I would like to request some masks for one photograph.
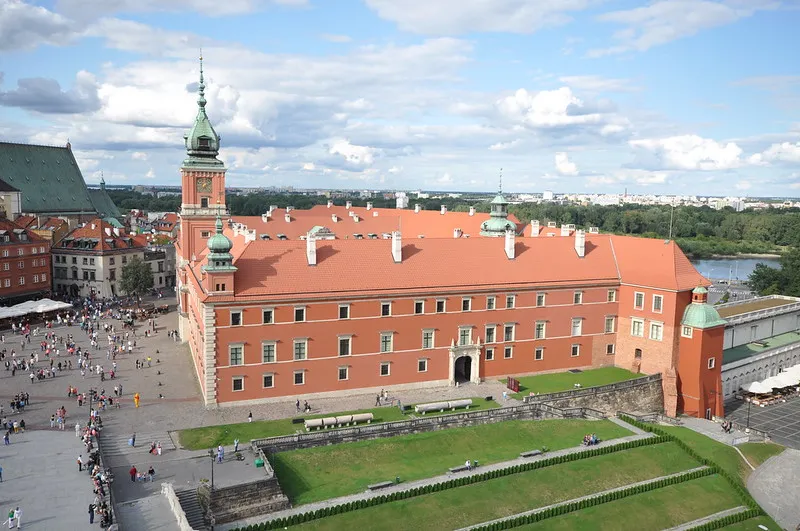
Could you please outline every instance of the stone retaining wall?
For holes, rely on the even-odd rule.
[[[525,404],[533,404],[537,403],[548,404],[558,408],[577,408],[588,407],[601,411],[606,415],[613,416],[618,411],[663,412],[664,408],[661,373],[607,385],[524,397]]]
[[[348,428],[330,429],[292,435],[253,440],[251,444],[268,455],[280,452],[343,443],[383,438],[456,428],[515,420],[538,420],[552,418],[588,418],[601,419],[606,417],[602,412],[587,407],[560,409],[547,404],[535,403],[517,406],[418,418],[410,420],[384,423]]]
[[[172,483],[162,483],[161,487],[161,491],[165,496],[173,513],[176,518],[179,531],[194,531],[187,519],[184,511],[181,506],[173,487]]]
[[[283,493],[277,479],[273,473],[272,477],[228,487],[214,489],[212,497],[208,485],[201,485],[199,489],[200,496],[209,504],[208,508],[216,524],[222,524],[290,508],[291,504],[288,499]]]

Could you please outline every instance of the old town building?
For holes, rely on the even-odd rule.
[[[673,241],[617,236],[534,222],[527,228],[508,216],[506,200],[498,193],[490,214],[435,212],[323,206],[306,211],[269,212],[260,217],[228,217],[225,205],[225,165],[218,159],[219,139],[208,118],[201,67],[197,117],[185,140],[187,155],[181,168],[182,192],[181,222],[177,248],[181,338],[188,342],[207,406],[276,400],[291,397],[334,396],[413,386],[472,384],[513,375],[615,365],[638,372],[664,374],[666,413],[684,411],[700,416],[722,414],[719,365],[708,361],[721,353],[724,322],[707,302],[703,286],[708,285]]]
[[[0,302],[5,305],[12,305],[17,303],[49,296],[51,290],[50,275],[50,243],[31,231],[6,218],[0,218]]]

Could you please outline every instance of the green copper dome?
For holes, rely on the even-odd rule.
[[[727,321],[721,317],[716,309],[708,303],[695,300],[686,307],[681,323],[682,325],[700,329],[707,329],[725,325]],[[707,294],[707,290],[703,287],[698,287],[693,290],[693,294],[698,295],[703,295]]]
[[[490,203],[491,207],[490,212],[490,218],[481,224],[481,236],[504,237],[507,230],[512,230],[516,232],[516,225],[512,222],[508,220],[508,207],[509,203],[502,194],[500,190]]]
[[[209,251],[207,264],[205,269],[212,272],[229,271],[236,271],[236,267],[232,263],[233,258],[229,251],[232,249],[232,241],[223,234],[223,224],[220,216],[217,216],[215,234],[208,239],[207,244]]]
[[[193,127],[184,137],[188,157],[184,162],[184,166],[210,166],[215,167],[223,165],[222,161],[216,159],[219,153],[220,139],[213,127],[206,113],[205,85],[201,56],[200,61],[200,80],[198,90],[198,110]]]

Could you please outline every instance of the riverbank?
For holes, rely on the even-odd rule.
[[[740,253],[738,254],[714,254],[707,258],[697,258],[700,259],[721,259],[759,259],[759,258],[775,260],[779,259],[783,256],[781,254],[771,253]],[[691,259],[695,257],[690,256]]]

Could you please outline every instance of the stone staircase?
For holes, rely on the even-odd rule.
[[[204,519],[204,512],[199,502],[196,489],[191,489],[187,490],[180,490],[175,493],[186,516],[188,522],[193,530],[203,531],[208,529]]]
[[[177,449],[167,431],[155,431],[151,432],[136,432],[136,446],[132,447],[128,445],[128,439],[130,434],[121,437],[101,434],[100,442],[102,449],[102,453],[105,458],[122,455],[146,455],[149,451],[151,442],[157,442],[161,444],[162,448],[162,453]]]

